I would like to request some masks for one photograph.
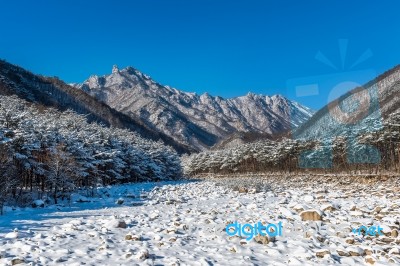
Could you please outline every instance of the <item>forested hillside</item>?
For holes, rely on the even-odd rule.
[[[330,138],[326,139],[306,140],[302,139],[296,140],[286,138],[280,141],[265,140],[215,151],[208,151],[183,157],[184,170],[187,175],[194,175],[205,173],[218,173],[222,174],[235,173],[260,172],[267,173],[317,171],[340,173],[356,173],[360,172],[369,173],[400,172],[400,112],[389,115],[382,125],[371,119],[367,123],[371,132],[362,134],[358,138],[347,140],[346,135],[336,138],[333,142]]]
[[[0,96],[0,211],[3,202],[7,199],[18,200],[23,203],[31,201],[34,194],[38,197],[49,196],[56,202],[58,197],[67,197],[70,192],[78,187],[91,187],[121,182],[175,179],[181,177],[181,169],[179,156],[174,150],[160,142],[156,142],[145,139],[128,130],[102,126],[96,123],[88,123],[86,117],[67,110],[63,112],[19,99],[15,96]]]

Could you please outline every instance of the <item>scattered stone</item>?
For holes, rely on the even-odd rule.
[[[249,191],[247,188],[241,187],[238,189],[239,193],[248,193]]]
[[[157,213],[153,213],[149,216],[149,220],[152,221],[156,220],[159,216]]]
[[[369,264],[373,264],[371,265],[375,264],[376,260],[371,256],[370,257],[369,255],[365,257],[365,262]]]
[[[17,258],[15,258],[11,260],[11,265],[16,265],[25,263],[25,261],[21,259]]]
[[[294,206],[293,205],[292,209],[299,213],[300,212],[304,211],[305,209],[305,207],[303,205],[299,204],[298,204]]]
[[[339,256],[346,256],[346,257],[351,255],[346,251],[341,249],[337,249],[337,252]]]
[[[127,225],[125,221],[118,221],[117,228],[123,228],[123,229],[127,228]]]
[[[317,250],[316,252],[316,256],[320,258],[322,258],[326,255],[330,255],[331,254],[329,250],[325,249],[320,249],[322,250]]]
[[[146,249],[142,250],[141,250],[137,253],[136,258],[139,260],[145,260],[149,258],[149,251]]]
[[[381,211],[379,213],[379,214],[386,215],[390,213],[391,209],[387,208],[385,208],[381,209]]]
[[[176,201],[173,199],[169,199],[166,201],[166,205],[173,205]]]
[[[141,239],[141,236],[129,234],[127,236],[126,234],[125,240],[130,241],[141,241],[142,237]]]
[[[389,237],[383,236],[381,236],[380,238],[379,236],[379,240],[386,243],[390,243],[394,241],[395,240]]]
[[[322,213],[320,211],[316,210],[305,210],[307,211],[302,211],[300,214],[302,221],[321,221],[322,219]]]
[[[259,243],[260,244],[267,245],[270,241],[268,237],[269,236],[267,236],[258,235],[254,237],[255,242]]]
[[[335,211],[336,209],[332,204],[328,203],[329,204],[324,204],[321,206],[321,210],[325,212],[328,211]]]
[[[121,205],[124,203],[124,199],[123,198],[119,198],[116,202],[116,204]]]
[[[381,229],[381,231],[384,235],[388,237],[391,236],[392,230],[389,226],[385,225],[380,225]]]
[[[181,224],[181,226],[179,227],[183,228],[181,229],[186,231],[190,228],[185,224]]]
[[[177,233],[177,229],[175,228],[168,228],[167,230],[166,228],[166,233],[169,234],[173,234]]]
[[[325,239],[322,235],[318,234],[317,233],[316,238],[317,240],[322,243],[326,240]]]
[[[350,246],[352,247],[347,248],[348,253],[349,251],[350,256],[362,256],[364,254],[364,250],[361,249],[361,248],[354,246]]]
[[[67,261],[69,259],[67,257],[63,256],[58,258],[54,261],[57,263],[62,263]]]
[[[89,232],[88,235],[90,237],[98,237],[99,235],[99,233],[97,232]]]
[[[373,251],[369,248],[365,248],[364,251],[365,254],[368,255],[372,255],[373,253]]]
[[[388,254],[399,255],[400,255],[400,251],[399,248],[395,247],[391,249],[390,249],[388,253]]]

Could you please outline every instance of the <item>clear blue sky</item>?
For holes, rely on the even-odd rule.
[[[368,79],[371,73],[380,73],[400,63],[400,1],[322,1],[267,1],[177,0],[88,1],[78,0],[50,1],[39,0],[31,1],[10,1],[0,0],[1,7],[0,24],[0,57],[40,74],[59,77],[67,82],[81,82],[92,74],[110,74],[113,63],[123,67],[132,66],[151,76],[158,82],[186,91],[231,97],[242,95],[250,91],[268,95],[278,93],[286,95],[316,109],[326,103],[326,91],[319,97],[296,97],[286,89],[299,81],[295,78],[303,78],[309,83],[317,82],[327,74],[345,73],[345,78],[350,79],[347,74],[351,71],[361,71],[361,79]],[[325,59],[315,60],[318,50],[338,69],[331,68]],[[340,39],[347,39],[347,46],[343,42],[341,51],[338,44]],[[359,58],[360,63],[349,69]],[[345,63],[342,69],[342,57]],[[347,48],[346,56],[342,53]]]

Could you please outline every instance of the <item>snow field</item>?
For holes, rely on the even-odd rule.
[[[352,186],[333,184],[317,184],[299,180],[280,185],[271,183],[271,190],[247,190],[235,191],[225,182],[210,181],[136,184],[102,188],[103,198],[91,199],[91,203],[74,203],[70,206],[9,212],[3,217],[7,222],[0,222],[0,265],[10,265],[22,262],[31,265],[321,265],[334,264],[357,265],[363,264],[386,265],[400,263],[399,249],[400,239],[398,235],[400,214],[399,207],[398,187],[391,185],[369,185],[357,184]],[[283,235],[275,238],[255,238],[249,241],[237,236],[228,237],[225,230],[226,225],[235,221],[253,224],[259,221],[269,223],[283,221]],[[376,237],[351,234],[351,228],[362,224],[369,225],[374,224],[383,226],[385,235]],[[302,223],[308,230],[302,233],[292,233],[294,223]],[[332,225],[341,225],[339,231],[332,230]]]

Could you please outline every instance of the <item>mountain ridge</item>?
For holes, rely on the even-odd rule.
[[[269,96],[251,93],[242,96],[226,99],[219,96],[213,96],[208,93],[200,94],[178,90],[169,86],[164,86],[154,80],[149,76],[132,67],[121,69],[114,65],[111,74],[100,76],[92,75],[82,83],[72,85],[86,92],[115,109],[125,114],[139,117],[145,124],[170,136],[180,143],[192,146],[199,150],[208,149],[236,132],[246,132],[276,134],[298,126],[309,118],[314,111],[280,95]]]
[[[355,88],[342,95],[317,111],[313,116],[294,131],[294,136],[298,138],[311,138],[315,139],[325,136],[327,132],[335,131],[328,134],[337,135],[342,134],[344,130],[356,132],[363,127],[371,127],[369,130],[373,129],[372,125],[366,124],[369,120],[373,120],[376,124],[380,124],[382,120],[386,120],[390,114],[400,111],[400,102],[396,99],[400,99],[400,65],[397,65],[363,85],[364,86]],[[360,110],[358,121],[354,123],[340,122],[345,119],[343,109],[351,109],[357,101],[369,101],[362,104],[367,104],[363,114]],[[351,97],[355,97],[355,102]]]
[[[157,141],[160,140],[166,144],[171,146],[180,153],[190,153],[196,151],[190,147],[176,142],[170,137],[160,132],[154,130],[145,125],[138,119],[134,116],[129,116],[118,111],[99,101],[85,92],[80,91],[57,78],[37,75],[21,67],[14,65],[3,60],[0,60],[0,94],[7,95],[16,95],[21,98],[32,102],[39,103],[45,107],[54,107],[62,111],[69,109],[73,110],[78,113],[86,115],[88,120],[102,123],[108,126],[121,128],[125,128],[138,133],[145,138]]]

